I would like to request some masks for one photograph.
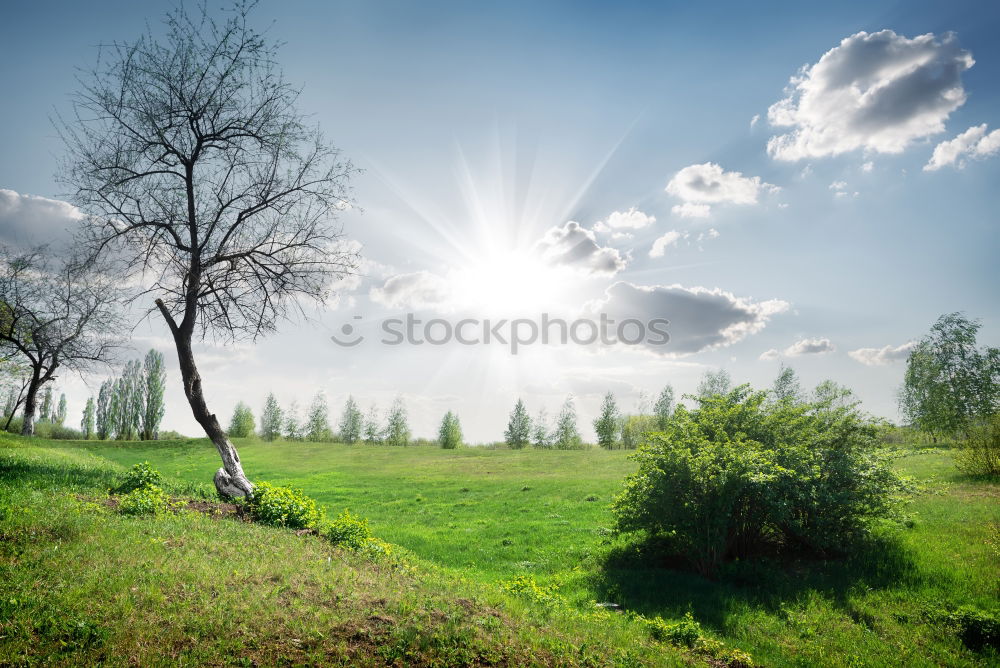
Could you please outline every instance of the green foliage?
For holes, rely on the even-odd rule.
[[[126,472],[119,477],[113,491],[118,494],[127,494],[133,491],[140,490],[149,487],[161,485],[162,479],[162,475],[148,462],[142,462],[134,465]]]
[[[566,599],[558,593],[559,585],[555,583],[543,586],[538,584],[533,576],[527,575],[521,575],[499,583],[502,590],[549,608],[560,608],[567,604]]]
[[[323,522],[319,528],[320,535],[332,543],[353,550],[359,550],[365,548],[369,542],[374,539],[367,520],[350,514],[349,510],[345,510],[333,520]]]
[[[640,415],[624,415],[619,421],[619,443],[621,448],[630,450],[635,449],[645,440],[647,434],[652,431],[663,428],[658,425],[658,419],[656,416]]]
[[[554,447],[558,449],[577,449],[582,447],[582,440],[577,428],[577,415],[574,401],[572,395],[565,400],[557,420],[555,430],[552,438]]]
[[[452,411],[448,411],[443,418],[439,430],[438,441],[441,447],[447,449],[454,449],[462,445],[462,433],[459,418]]]
[[[273,485],[267,482],[256,483],[253,495],[244,501],[248,511],[255,521],[267,524],[298,529],[305,528],[315,528],[322,519],[323,514],[313,499],[296,489]]]
[[[532,445],[536,448],[549,448],[552,444],[552,440],[549,431],[547,414],[543,406],[540,410],[533,422],[531,433]]]
[[[508,446],[513,449],[520,449],[525,447],[529,444],[531,435],[531,420],[529,416],[523,400],[519,398],[516,403],[510,415],[507,427],[504,434],[504,439]]]
[[[131,515],[157,515],[168,511],[168,498],[162,489],[158,485],[149,484],[132,490],[120,498],[118,509],[122,514]]]
[[[706,371],[699,384],[696,393],[698,398],[707,398],[718,395],[725,395],[730,391],[732,384],[730,374],[724,369],[720,369],[716,371]]]
[[[658,617],[650,619],[647,618],[643,620],[650,635],[656,640],[669,643],[675,646],[693,648],[702,636],[702,630],[700,625],[693,617],[691,612],[687,612],[682,620],[675,622],[667,622]]]
[[[381,443],[383,436],[383,432],[380,425],[379,416],[377,405],[373,403],[370,407],[368,412],[365,417],[363,429],[365,442],[370,445]]]
[[[941,435],[951,435],[965,431],[979,420],[1000,411],[1000,348],[977,348],[976,340],[980,322],[970,320],[958,312],[941,316],[928,333],[910,352],[902,390],[899,397],[901,409],[908,420],[922,429]]]
[[[95,429],[95,406],[94,399],[91,395],[87,400],[81,422],[81,430],[85,439],[90,439],[93,437]]]
[[[260,435],[266,441],[270,442],[275,440],[281,436],[283,425],[283,417],[281,409],[274,394],[270,392],[266,398],[264,406],[261,415]]]
[[[989,475],[996,476],[1000,475],[1000,412],[985,419],[980,423],[970,427],[968,436],[956,454],[956,463],[963,472],[973,475]]]
[[[773,383],[771,392],[775,401],[782,401],[799,402],[803,400],[804,394],[797,376],[792,368],[782,363],[780,367],[779,372]]]
[[[254,435],[255,429],[255,421],[250,407],[241,401],[236,404],[227,433],[230,437],[239,438],[246,438]]]
[[[407,412],[402,397],[397,397],[394,402],[388,414],[384,436],[384,444],[396,446],[404,446],[409,445],[410,437],[411,436],[407,418]]]
[[[620,414],[613,394],[609,391],[605,396],[603,401],[600,415],[594,422],[594,427],[597,434],[598,442],[599,446],[606,449],[612,449],[616,446],[619,427]]]
[[[158,437],[161,422],[165,412],[164,399],[166,377],[164,367],[164,359],[162,353],[150,348],[143,362],[142,397],[141,436],[143,440],[152,440]]]
[[[61,393],[56,413],[52,422],[61,427],[65,422],[67,415],[67,402],[65,394]]]
[[[305,438],[310,441],[317,442],[326,442],[332,440],[332,434],[329,421],[329,409],[324,391],[319,391],[315,396],[310,407],[305,429]]]
[[[661,430],[665,428],[673,412],[674,406],[674,391],[672,386],[668,384],[663,389],[655,402],[653,411],[657,429]]]
[[[359,441],[362,436],[364,417],[353,397],[349,396],[345,404],[342,414],[339,426],[339,437],[341,442],[349,444],[353,444]]]
[[[703,396],[696,411],[678,407],[665,432],[653,434],[634,456],[640,467],[637,472],[626,479],[624,491],[615,501],[614,510],[619,531],[643,530],[665,541],[668,551],[687,559],[698,572],[710,575],[725,559],[749,557],[766,549],[808,550],[820,554],[834,553],[869,533],[874,521],[894,516],[904,484],[877,452],[877,428],[853,407],[766,402],[767,394],[741,386],[724,395]]]

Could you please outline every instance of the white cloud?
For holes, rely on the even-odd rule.
[[[536,245],[536,249],[546,259],[554,264],[565,265],[579,270],[587,274],[611,276],[622,270],[627,263],[616,248],[599,246],[595,234],[575,221],[569,221],[561,227],[552,227]]]
[[[955,164],[962,169],[965,165],[964,156],[981,159],[994,155],[1000,151],[1000,128],[987,134],[987,124],[978,125],[971,127],[951,140],[943,141],[936,146],[929,162],[923,167],[923,171],[935,171],[945,166]]]
[[[841,181],[835,181],[830,184],[829,189],[836,191],[842,191],[846,189],[847,185],[846,181],[839,180]]]
[[[645,228],[655,223],[656,218],[632,207],[628,211],[624,212],[616,211],[609,215],[605,221],[598,222],[594,227],[595,231],[624,230],[633,230]]]
[[[63,201],[25,194],[7,189],[0,189],[0,241],[14,246],[29,246],[56,241],[68,241],[72,236],[78,223],[84,216],[75,206]]]
[[[784,354],[788,356],[796,356],[816,354],[824,354],[832,352],[836,349],[830,340],[825,338],[814,338],[812,339],[803,339],[793,344],[784,350]]]
[[[779,160],[794,161],[812,157],[832,156],[859,149],[882,153],[900,153],[913,141],[942,131],[949,114],[966,102],[960,74],[975,64],[971,54],[959,47],[954,33],[946,33],[939,37],[929,33],[909,39],[888,29],[874,33],[860,32],[841,41],[840,45],[825,53],[816,64],[805,66],[790,82],[786,97],[769,107],[768,118],[772,126],[792,128],[787,134],[772,136],[768,143],[768,154]]]
[[[750,128],[752,129],[756,126],[760,119],[760,114],[754,114],[750,122]]]
[[[873,170],[874,166],[873,161],[867,161],[863,163],[861,168],[864,173],[869,173]]]
[[[720,234],[717,230],[713,228],[709,228],[707,231],[699,233],[697,240],[698,243],[704,240],[719,238]]]
[[[860,363],[870,366],[879,366],[889,364],[893,362],[907,359],[912,348],[916,345],[915,342],[909,342],[898,346],[887,345],[881,348],[862,348],[848,352],[848,355]]]
[[[739,172],[726,172],[719,164],[709,163],[690,165],[678,171],[666,186],[666,192],[688,202],[711,204],[717,203],[756,204],[760,189],[774,189],[770,184],[762,183],[760,177],[745,177]]]
[[[373,287],[370,292],[370,296],[373,301],[389,308],[410,308],[415,309],[431,307],[439,307],[447,303],[451,297],[450,283],[440,276],[426,271],[419,271],[410,273],[398,274],[387,279],[381,287]]]
[[[683,218],[708,218],[711,212],[711,207],[707,204],[696,204],[687,202],[679,205],[674,205],[671,210],[673,214]]]
[[[780,357],[780,352],[776,349],[773,348],[766,351],[759,356],[759,360],[765,360],[765,361],[777,359]]]
[[[604,299],[591,304],[592,310],[606,314],[619,323],[626,319],[636,319],[645,322],[657,318],[669,320],[670,342],[662,346],[649,344],[648,349],[666,355],[685,355],[727,346],[740,341],[764,328],[772,316],[786,311],[790,306],[787,302],[775,299],[760,302],[747,298],[741,298],[717,288],[687,287],[675,284],[644,286],[620,281],[607,288]]]
[[[676,245],[677,241],[686,236],[676,230],[671,230],[666,233],[655,240],[649,252],[649,257],[656,258],[663,257],[665,253],[666,248],[673,245]]]

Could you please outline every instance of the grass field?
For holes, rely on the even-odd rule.
[[[962,639],[961,610],[1000,616],[1000,565],[996,529],[1000,519],[1000,484],[961,477],[946,449],[902,449],[896,465],[917,483],[908,529],[892,530],[845,561],[730,564],[713,582],[654,561],[623,539],[610,536],[610,501],[633,466],[624,452],[401,448],[302,443],[265,444],[249,442],[238,445],[250,478],[299,487],[335,513],[344,508],[369,519],[375,534],[412,552],[417,571],[434,574],[420,591],[451,610],[454,597],[481,600],[510,618],[508,635],[469,641],[478,653],[500,645],[514,664],[532,655],[540,662],[651,663],[699,662],[705,658],[649,641],[640,624],[619,614],[594,615],[594,601],[612,601],[649,618],[680,619],[690,611],[708,635],[748,653],[759,666],[989,665],[998,661],[995,648],[971,649]],[[214,449],[205,441],[136,444],[35,442],[38,461],[79,458],[94,468],[149,461],[177,485],[207,483],[218,464]],[[495,584],[530,574],[543,587],[551,584],[566,610],[504,593]],[[281,531],[232,523],[217,542],[203,544],[217,550],[229,540],[245,544],[233,531],[253,531],[255,541]],[[278,590],[307,576],[295,576],[295,560],[266,589]],[[155,534],[168,541],[179,526],[164,518]],[[137,520],[103,518],[122,533]],[[351,572],[365,573],[366,566],[350,561]],[[11,452],[24,451],[23,441],[13,440]],[[92,490],[100,485],[95,480],[79,484]],[[587,660],[587,646],[602,650]],[[205,592],[191,592],[192,600],[203,600]],[[310,615],[330,615],[317,607]],[[464,662],[454,657],[443,664]]]

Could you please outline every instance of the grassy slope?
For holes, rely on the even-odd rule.
[[[299,486],[335,511],[345,507],[370,519],[375,533],[470,581],[452,586],[474,589],[517,574],[533,574],[541,582],[561,582],[560,593],[586,611],[594,600],[613,599],[640,613],[674,619],[688,611],[729,644],[745,650],[765,665],[985,665],[992,657],[965,649],[952,630],[934,621],[927,613],[937,607],[966,605],[998,612],[997,555],[987,544],[989,521],[998,522],[998,484],[964,479],[956,473],[947,451],[917,451],[899,460],[900,469],[922,482],[912,508],[916,525],[846,562],[732,566],[714,583],[632,558],[623,542],[610,543],[601,530],[612,523],[607,504],[632,466],[622,452],[576,452],[407,449],[319,444],[243,444],[239,448],[251,477]],[[214,450],[201,441],[188,444],[86,444],[88,451],[124,465],[148,459],[169,477],[201,484],[217,466]],[[609,629],[607,621],[584,618],[565,624],[579,638]],[[622,628],[611,633],[618,648],[642,644],[634,629]],[[530,618],[533,611],[508,603]],[[74,451],[81,447],[51,444]]]
[[[579,614],[545,610],[445,574],[419,561],[382,560],[376,563],[337,549],[313,536],[297,536],[291,531],[188,513],[152,518],[118,516],[97,502],[121,469],[78,448],[0,436],[0,665],[188,664],[243,665],[321,664],[326,665],[684,665],[694,660],[677,650],[655,643],[617,616],[600,626],[582,624]]]

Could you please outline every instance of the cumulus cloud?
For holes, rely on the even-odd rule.
[[[971,127],[951,140],[943,141],[936,146],[929,162],[923,167],[923,171],[935,171],[945,166],[957,164],[958,168],[964,168],[966,157],[981,159],[989,157],[1000,152],[1000,128],[987,134],[987,124],[978,125]]]
[[[874,166],[873,161],[867,161],[863,163],[861,168],[864,173],[869,173],[873,170]]]
[[[848,352],[848,355],[860,363],[870,366],[880,366],[907,359],[910,352],[916,344],[912,341],[898,346],[887,345],[881,348],[862,348]]]
[[[389,308],[410,308],[415,309],[431,307],[439,307],[447,303],[451,297],[450,285],[446,279],[427,271],[414,272],[395,275],[388,278],[381,287],[373,287],[370,292],[370,296],[373,301]]]
[[[7,189],[0,189],[0,241],[15,246],[29,246],[56,241],[68,241],[72,236],[75,227],[84,216],[75,206],[63,201],[33,195],[23,194]]]
[[[760,360],[764,360],[766,361],[778,359],[780,356],[779,350],[772,348],[762,353],[759,357]]]
[[[600,232],[620,230],[633,230],[645,228],[655,223],[656,218],[633,207],[627,211],[623,212],[616,211],[609,215],[605,221],[599,221],[594,227],[595,230]]]
[[[604,313],[618,322],[628,319],[635,319],[645,322],[656,318],[669,320],[670,342],[665,345],[648,344],[648,348],[662,354],[685,355],[732,345],[764,328],[772,316],[786,311],[790,306],[787,302],[776,299],[761,301],[738,297],[726,291],[701,287],[685,287],[677,284],[644,286],[620,281],[607,288],[604,299],[591,303],[591,310]]]
[[[687,235],[681,233],[676,230],[671,230],[666,233],[655,240],[649,252],[649,257],[656,258],[663,257],[667,247],[674,245],[682,238]]]
[[[747,205],[756,204],[761,190],[773,192],[780,190],[775,186],[762,182],[760,177],[745,177],[742,173],[733,171],[727,172],[719,164],[709,163],[690,165],[677,172],[668,183],[665,189],[668,193],[683,200],[683,204],[673,207],[672,212],[683,217],[708,217],[711,205],[726,203]]]
[[[594,233],[573,220],[560,227],[552,227],[536,245],[536,250],[546,259],[554,264],[569,266],[587,274],[611,276],[622,270],[627,263],[616,248],[602,247],[597,241]]]
[[[797,356],[819,354],[824,354],[832,352],[836,349],[832,342],[828,339],[824,338],[818,338],[808,339],[809,338],[798,341],[785,349],[784,354],[787,356]]]
[[[945,119],[967,100],[960,75],[975,64],[971,54],[960,48],[954,34],[925,34],[910,39],[888,29],[874,33],[860,32],[842,40],[840,45],[828,51],[814,64],[805,66],[790,82],[786,97],[769,107],[768,120],[772,126],[792,128],[788,133],[771,137],[766,148],[771,156],[780,160],[795,161],[811,157],[832,156],[859,149],[882,153],[901,153],[912,141],[943,131]]]

